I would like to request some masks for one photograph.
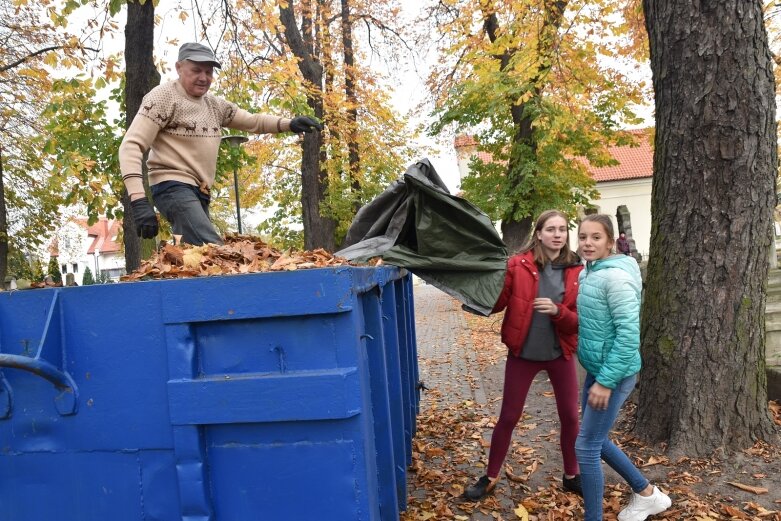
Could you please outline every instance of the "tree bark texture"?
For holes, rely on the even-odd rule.
[[[125,84],[126,125],[129,127],[137,112],[144,96],[160,82],[160,76],[154,67],[153,54],[154,28],[154,3],[148,0],[143,5],[136,1],[127,1],[128,10],[125,35],[126,85]],[[121,199],[124,211],[123,228],[126,270],[130,273],[139,267],[142,254],[142,245],[133,220],[129,196],[124,188]],[[146,168],[144,160],[143,171],[144,179],[146,184]]]
[[[357,139],[358,119],[358,104],[355,81],[355,66],[352,31],[352,22],[350,12],[350,0],[341,0],[341,20],[344,66],[345,66],[345,96],[348,106],[347,112],[348,126],[347,140],[348,148],[348,166],[354,199],[353,204],[354,213],[357,213],[361,205],[360,197],[361,187],[359,174],[360,170],[360,157]]]
[[[760,0],[644,0],[656,102],[656,133],[652,195],[652,233],[641,326],[643,364],[636,431],[652,442],[665,442],[673,455],[705,456],[720,448],[739,449],[772,435],[766,391],[764,316],[777,167],[774,78]]]
[[[321,207],[324,202],[328,184],[327,172],[321,165],[322,134],[318,132],[304,133],[302,148],[302,216],[304,231],[304,245],[307,250],[322,248],[334,252],[336,223],[333,219],[321,215]],[[291,50],[299,60],[298,65],[309,90],[307,102],[319,120],[324,120],[324,111],[322,99],[323,79],[324,70],[314,54],[314,39],[311,6],[310,2],[304,2],[306,8],[303,10],[301,30],[299,30],[291,1],[279,7],[281,20],[287,42]]]
[[[505,244],[510,255],[517,253],[526,245],[531,234],[532,226],[532,218],[528,217],[520,220],[509,220],[501,222],[501,227],[502,237]]]
[[[3,159],[2,148],[0,145],[0,284],[4,284],[8,269],[8,261],[9,243],[8,228],[5,198],[3,173]]]

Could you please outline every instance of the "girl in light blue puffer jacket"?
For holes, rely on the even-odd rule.
[[[633,490],[629,505],[618,514],[619,521],[643,521],[650,515],[660,513],[671,506],[671,499],[650,483],[619,448],[609,440],[608,435],[624,402],[634,387],[641,364],[640,352],[639,315],[642,285],[639,268],[634,258],[621,254],[613,256],[614,232],[611,218],[606,215],[588,215],[581,222],[578,233],[580,257],[588,262],[580,275],[577,305],[579,320],[578,358],[587,372],[581,400],[582,420],[575,447],[580,468],[586,521],[602,520],[602,501],[604,493],[604,479],[601,464],[601,458],[626,480]]]

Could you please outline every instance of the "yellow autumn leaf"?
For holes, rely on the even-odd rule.
[[[518,517],[520,519],[523,521],[527,521],[529,520],[529,516],[528,512],[525,507],[521,504],[519,504],[513,511]]]
[[[203,256],[201,252],[196,248],[190,248],[192,249],[185,250],[183,256],[183,263],[185,268],[195,269],[199,267]]]
[[[223,274],[223,271],[221,267],[216,265],[211,265],[205,270],[208,275],[219,275]]]
[[[43,59],[43,61],[47,66],[51,67],[55,67],[57,64],[58,58],[56,54],[54,53],[46,53]]]

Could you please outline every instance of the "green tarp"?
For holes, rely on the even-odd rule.
[[[379,256],[386,263],[406,268],[420,278],[460,300],[466,307],[484,315],[489,314],[501,291],[506,270],[507,256],[506,248],[488,216],[475,206],[463,198],[451,195],[429,161],[424,159],[409,167],[404,176],[358,212],[352,223],[345,240],[345,248],[335,253],[350,260],[363,261]]]

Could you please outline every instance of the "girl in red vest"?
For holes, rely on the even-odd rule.
[[[464,491],[465,499],[476,501],[493,491],[498,480],[501,467],[510,446],[513,430],[522,416],[525,400],[533,380],[540,371],[546,371],[553,387],[561,426],[560,442],[564,466],[563,489],[582,495],[575,445],[579,428],[578,415],[578,384],[574,354],[577,348],[578,319],[576,309],[578,275],[583,267],[577,255],[570,250],[567,215],[555,210],[547,210],[538,217],[529,243],[525,249],[509,259],[503,290],[492,312],[506,310],[501,331],[501,339],[509,350],[506,364],[503,396],[500,416],[492,435],[487,473]]]

